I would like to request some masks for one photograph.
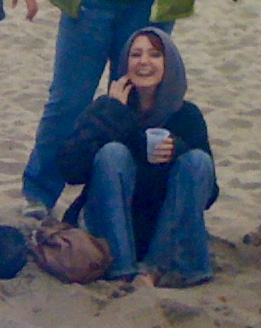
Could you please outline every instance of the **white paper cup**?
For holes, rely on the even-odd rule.
[[[146,132],[147,140],[147,158],[148,162],[151,162],[152,161],[152,157],[156,146],[162,143],[163,140],[167,138],[170,134],[170,131],[166,130],[168,129],[160,128],[149,128],[144,132]]]

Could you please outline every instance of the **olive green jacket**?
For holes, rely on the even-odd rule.
[[[194,12],[194,6],[195,0],[155,0],[152,6],[150,20],[153,22],[162,22],[173,21],[176,19],[191,16]],[[81,0],[49,0],[52,4],[59,8],[64,12],[75,18],[79,17],[78,16]],[[124,2],[135,1],[133,0],[116,0],[119,1],[126,1]]]

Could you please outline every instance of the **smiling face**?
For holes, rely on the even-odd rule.
[[[162,80],[164,73],[164,57],[163,53],[159,48],[154,46],[147,35],[140,35],[135,38],[130,49],[128,61],[128,75],[131,81],[137,89],[145,88],[155,90],[157,86]]]

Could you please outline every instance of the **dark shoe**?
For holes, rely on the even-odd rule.
[[[19,229],[14,227],[5,225],[0,225],[0,246],[1,244],[0,251],[0,279],[10,279],[15,278],[16,274],[20,272],[27,262],[28,249],[26,243],[25,237]]]

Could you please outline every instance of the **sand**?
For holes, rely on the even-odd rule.
[[[118,328],[210,328],[214,327],[261,328],[261,247],[257,248],[242,243],[242,236],[261,223],[261,154],[260,141],[261,111],[261,0],[197,0],[195,15],[191,18],[179,20],[172,35],[185,61],[189,84],[187,98],[200,106],[206,118],[217,167],[217,173],[221,191],[220,199],[206,214],[206,224],[212,236],[211,248],[215,258],[215,279],[209,284],[184,290],[140,287],[102,281],[83,286],[78,284],[66,285],[40,270],[31,260],[16,278],[9,281],[0,281],[0,328],[98,328],[103,327]],[[21,192],[21,175],[32,147],[36,128],[48,95],[48,88],[51,80],[55,41],[59,11],[44,0],[39,0],[40,10],[33,24],[25,20],[25,7],[22,0],[14,11],[10,9],[10,2],[6,2],[7,18],[0,23],[0,118],[0,193],[1,197],[0,214],[0,224],[8,224],[24,228],[38,224],[33,220],[25,220],[19,213],[22,201]],[[57,206],[57,215],[61,217],[62,213],[80,188],[67,187]],[[107,72],[104,73],[97,95],[105,92]]]

